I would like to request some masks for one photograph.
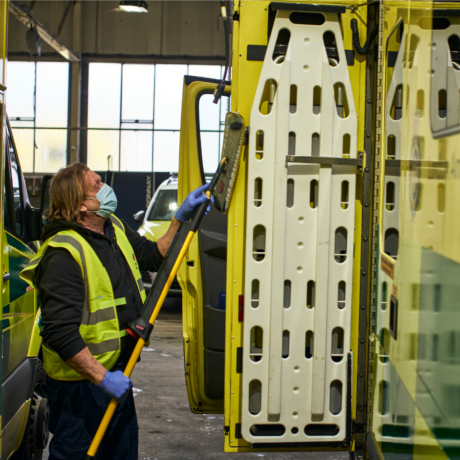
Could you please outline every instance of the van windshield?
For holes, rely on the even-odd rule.
[[[148,217],[147,218],[148,221],[171,221],[177,209],[177,190],[161,190],[156,199]]]

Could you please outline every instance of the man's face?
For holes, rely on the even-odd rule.
[[[86,210],[93,211],[98,211],[100,208],[100,204],[98,200],[94,198],[101,188],[104,184],[101,180],[101,176],[90,170],[85,173],[86,184],[87,186],[87,198],[92,198],[94,199],[86,199],[82,204],[82,208],[79,210],[85,212]]]

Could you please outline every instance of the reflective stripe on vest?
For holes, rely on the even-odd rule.
[[[120,338],[126,335],[126,330],[120,331],[116,309],[117,306],[126,304],[126,298],[115,299],[110,279],[106,271],[95,252],[84,238],[73,230],[65,230],[47,240],[36,255],[21,273],[21,278],[38,290],[38,287],[35,282],[35,271],[48,247],[59,247],[68,250],[72,256],[80,266],[85,289],[85,298],[80,329],[81,335],[91,353],[106,369],[110,370],[116,362],[120,353]],[[65,363],[48,345],[43,343],[44,367],[49,376],[58,380],[83,380],[82,376]],[[140,278],[140,274],[133,250],[125,233],[122,223],[116,218],[114,225],[117,243],[132,270],[135,281]],[[145,300],[145,292],[138,284],[141,301]]]
[[[113,214],[110,218],[114,226],[117,243],[129,265],[137,283],[142,302],[145,302],[146,297],[145,288],[142,281],[142,277],[139,268],[133,249],[126,236],[124,227],[121,221],[116,217]]]

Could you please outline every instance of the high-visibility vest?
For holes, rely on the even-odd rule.
[[[77,232],[73,230],[64,230],[46,240],[37,254],[20,274],[22,279],[38,290],[35,278],[35,272],[48,247],[62,248],[66,249],[80,266],[85,288],[85,299],[80,329],[80,333],[89,350],[98,362],[108,370],[114,366],[120,354],[120,338],[126,335],[126,330],[120,330],[116,307],[126,304],[126,298],[115,299],[111,281],[107,272],[96,253],[85,239]],[[43,342],[43,358],[45,371],[52,379],[71,381],[82,380],[85,378],[64,362],[52,348]],[[125,233],[123,224],[117,217],[111,216],[115,231],[116,241],[128,264],[137,283],[139,293],[144,303],[146,296],[138,264],[132,247]]]

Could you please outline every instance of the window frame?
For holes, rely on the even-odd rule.
[[[207,89],[200,92],[197,96],[195,102],[195,114],[197,141],[197,148],[199,164],[200,172],[201,176],[202,184],[206,184],[206,181],[203,162],[202,151],[201,134],[202,132],[200,128],[200,102],[203,95],[211,94],[215,91]],[[209,79],[205,78],[202,79],[198,77],[196,78],[200,81],[205,81],[205,82],[218,84],[221,82],[218,80]],[[231,97],[231,91],[227,91],[223,90],[222,97]],[[222,133],[224,136],[225,130],[220,130],[216,131],[210,131],[213,132]],[[226,86],[230,86],[230,82],[226,82]],[[220,113],[219,109],[219,128],[220,126]],[[222,99],[218,102],[222,103]]]

